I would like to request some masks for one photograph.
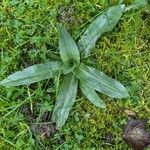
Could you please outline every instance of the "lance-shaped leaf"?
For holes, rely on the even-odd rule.
[[[60,32],[59,43],[59,49],[61,57],[61,58],[64,63],[72,61],[79,63],[80,61],[80,56],[78,48],[71,36],[68,32],[64,27],[60,26],[59,28]]]
[[[78,79],[74,76],[71,74],[67,74],[64,78],[64,79],[62,83],[62,85],[59,92],[53,112],[52,117],[52,121],[56,123],[57,128],[61,128],[63,126],[67,119],[70,111],[75,101],[76,96],[77,92]]]
[[[76,76],[81,80],[85,82],[87,84],[92,88],[111,97],[116,98],[124,98],[129,96],[129,95],[125,87],[119,82],[107,76],[107,75],[100,71],[92,67],[86,66],[83,64],[81,64],[81,65],[78,69],[74,71]]]
[[[61,68],[61,66],[62,66],[60,62],[54,61],[50,61],[52,62],[46,62],[48,63],[34,65],[27,68],[21,71],[18,71],[10,75],[5,79],[0,82],[0,85],[8,87],[16,86],[21,85],[29,84],[46,79],[51,78],[58,74],[60,72]]]
[[[125,8],[125,5],[122,4],[122,5],[113,6],[111,7],[105,12],[101,15],[97,17],[87,29],[81,37],[78,44],[81,52],[82,50],[85,55],[86,56],[90,54],[92,48],[94,47],[97,40],[103,33],[107,32],[112,30],[120,19]]]
[[[91,103],[92,103],[98,107],[102,108],[106,108],[106,106],[104,102],[100,99],[98,95],[93,88],[92,88],[85,83],[81,81],[80,84],[80,88],[83,93]]]

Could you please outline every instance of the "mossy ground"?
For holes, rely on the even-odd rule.
[[[123,129],[127,121],[128,116],[124,112],[125,109],[135,111],[138,118],[145,118],[149,119],[150,115],[150,43],[150,12],[149,6],[125,13],[119,23],[112,32],[103,35],[98,41],[90,59],[95,62],[92,64],[110,76],[118,80],[128,88],[130,95],[129,99],[119,100],[114,100],[104,95],[100,95],[103,100],[107,103],[107,110],[102,110],[95,107],[83,97],[80,93],[67,121],[63,128],[53,136],[49,138],[42,138],[42,135],[34,135],[26,119],[21,110],[27,105],[36,112],[36,117],[40,116],[43,112],[47,111],[51,112],[53,108],[55,100],[55,95],[50,93],[50,86],[53,85],[53,80],[44,81],[32,85],[28,87],[23,86],[7,89],[0,87],[0,111],[1,115],[0,122],[0,149],[9,150],[14,150],[18,149],[27,150],[45,150],[81,150],[125,150],[130,149],[122,139]],[[58,40],[57,23],[61,21],[68,29],[74,38],[77,38],[84,28],[90,23],[89,20],[101,11],[110,6],[117,4],[117,0],[110,3],[105,1],[87,0],[82,2],[66,0],[65,1],[53,0],[49,1],[43,0],[38,1],[28,0],[23,1],[13,0],[3,0],[0,4],[0,51],[1,55],[0,68],[0,78],[1,80],[11,73],[24,68],[33,64],[46,62],[52,59],[58,59]],[[106,143],[109,134],[113,135],[112,144]],[[125,1],[128,5],[132,1]]]

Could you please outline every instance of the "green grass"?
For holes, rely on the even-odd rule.
[[[55,82],[51,80],[44,81],[31,85],[28,87],[23,86],[7,89],[0,87],[0,149],[12,150],[19,149],[28,150],[32,149],[39,150],[49,149],[56,150],[100,150],[122,150],[130,149],[122,139],[123,130],[128,118],[128,117],[123,111],[127,109],[135,111],[138,118],[150,118],[150,55],[149,51],[150,45],[150,21],[149,19],[150,15],[149,6],[125,13],[119,23],[112,32],[103,35],[98,41],[94,49],[91,57],[94,61],[93,66],[96,66],[108,75],[118,80],[126,86],[131,94],[128,100],[114,100],[104,95],[100,95],[107,104],[107,110],[102,110],[89,103],[83,96],[80,100],[77,96],[77,101],[71,112],[68,120],[61,130],[57,132],[54,136],[45,139],[40,133],[36,134],[33,132],[27,118],[21,110],[27,106],[35,113],[37,118],[48,110],[50,113],[54,106],[55,98],[55,94],[50,92],[48,85]],[[74,38],[77,38],[82,31],[88,24],[90,19],[110,5],[118,4],[115,0],[109,4],[104,1],[89,0],[83,2],[59,1],[53,0],[49,2],[45,0],[35,1],[12,1],[4,0],[0,5],[0,50],[1,54],[0,67],[0,81],[11,73],[24,68],[33,64],[42,63],[54,59],[58,60],[58,42],[57,25],[60,21],[67,27]],[[106,137],[110,132],[113,136],[113,144],[106,143]],[[40,122],[36,119],[36,123],[44,124],[44,122]],[[67,10],[74,6],[74,10]],[[126,4],[130,4],[130,1],[126,1]]]

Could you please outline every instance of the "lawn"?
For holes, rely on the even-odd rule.
[[[0,149],[9,150],[14,150],[18,149],[25,150],[73,150],[129,150],[130,148],[124,141],[122,137],[124,129],[129,117],[125,110],[135,111],[136,118],[149,119],[150,115],[150,26],[150,6],[146,6],[125,12],[116,27],[110,32],[103,34],[101,38],[97,41],[96,45],[90,57],[87,62],[98,69],[104,72],[109,76],[119,81],[128,89],[130,96],[126,99],[114,99],[99,93],[99,95],[107,105],[106,109],[101,109],[95,106],[91,103],[79,92],[77,96],[75,104],[72,109],[68,119],[64,126],[57,132],[50,119],[56,98],[56,94],[53,90],[53,85],[59,82],[57,78],[54,80],[50,79],[46,80],[26,86],[21,86],[10,88],[0,87]],[[118,0],[109,1],[87,0],[79,2],[77,1],[63,0],[41,0],[37,1],[33,0],[3,0],[0,4],[0,52],[1,56],[0,63],[0,81],[15,71],[21,70],[34,64],[43,63],[53,60],[59,60],[58,43],[59,36],[57,25],[61,22],[67,29],[74,39],[78,40],[82,32],[90,23],[92,18],[109,7],[118,4]],[[125,0],[124,3],[129,6],[133,1]],[[150,129],[150,120],[148,120],[148,129]]]

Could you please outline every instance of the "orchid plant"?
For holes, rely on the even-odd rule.
[[[97,17],[88,27],[80,38],[77,45],[71,36],[68,32],[63,26],[59,26],[59,43],[60,61],[52,61],[41,64],[37,64],[29,67],[21,71],[18,71],[10,75],[5,79],[0,82],[0,85],[8,87],[23,85],[27,85],[47,79],[55,77],[61,75],[62,82],[59,88],[58,95],[56,99],[55,107],[54,107],[51,120],[55,122],[58,129],[62,127],[66,121],[68,117],[70,111],[76,99],[77,91],[80,89],[87,99],[96,106],[105,109],[106,105],[102,99],[101,99],[97,93],[98,92],[105,94],[113,98],[121,99],[122,98],[127,98],[129,95],[127,89],[118,81],[109,77],[105,74],[99,70],[91,66],[86,65],[82,58],[89,57],[94,46],[98,38],[104,33],[112,30],[118,22],[122,15],[125,10],[125,4],[118,4],[120,5],[113,6]]]

